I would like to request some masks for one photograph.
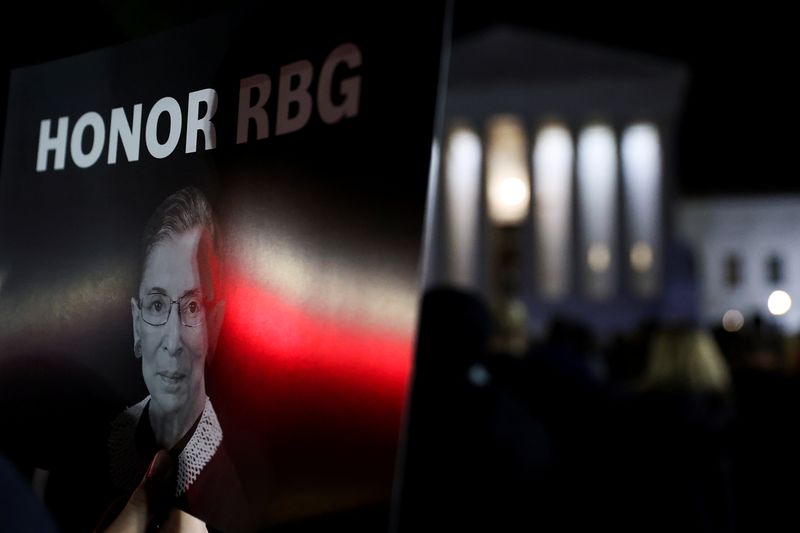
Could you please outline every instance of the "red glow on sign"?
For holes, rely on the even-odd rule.
[[[309,425],[358,426],[385,436],[399,434],[401,414],[407,388],[414,342],[413,333],[384,330],[366,320],[361,324],[331,316],[323,316],[268,290],[260,283],[241,273],[233,273],[226,281],[226,304],[224,325],[218,350],[235,362],[236,371],[242,373],[242,384],[251,403],[261,405],[272,415],[272,423]]]

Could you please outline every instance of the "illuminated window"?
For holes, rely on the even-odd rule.
[[[768,258],[766,265],[767,274],[767,278],[770,283],[774,285],[781,283],[783,280],[783,264],[781,258],[776,255],[773,255]]]
[[[737,254],[729,254],[724,261],[724,277],[726,285],[731,288],[737,287],[741,281],[741,261]]]

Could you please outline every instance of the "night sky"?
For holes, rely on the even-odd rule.
[[[715,11],[670,10],[667,3],[648,4],[633,10],[609,10],[607,6],[588,7],[574,2],[560,2],[554,5],[496,0],[484,4],[462,3],[455,6],[454,39],[469,36],[496,23],[514,24],[535,30],[677,60],[689,68],[690,80],[679,132],[678,187],[683,194],[690,195],[800,192],[800,183],[793,168],[797,103],[789,94],[796,93],[797,82],[789,80],[798,63],[792,53],[789,14],[755,12],[751,9]],[[11,68],[33,64],[120,43],[202,17],[218,7],[211,1],[187,2],[113,2],[92,0],[79,9],[68,3],[19,3],[20,16],[4,17],[0,25],[0,101],[6,102],[8,73]],[[1,105],[0,120],[4,125],[5,104]],[[403,9],[421,9],[417,6],[399,6]]]
[[[797,81],[790,81],[797,65],[788,15],[775,12],[766,13],[748,8],[694,11],[677,8],[665,2],[639,4],[639,8],[611,11],[606,2],[591,8],[576,2],[558,2],[556,6],[498,0],[490,3],[491,7],[464,5],[455,18],[455,37],[470,35],[494,23],[506,23],[602,45],[631,50],[676,60],[689,69],[689,84],[679,131],[679,189],[684,195],[697,196],[723,194],[745,195],[800,192],[800,181],[795,170],[797,102]]]

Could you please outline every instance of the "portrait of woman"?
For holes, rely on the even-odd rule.
[[[218,228],[208,201],[198,189],[189,186],[169,196],[152,214],[143,235],[141,264],[138,291],[130,300],[134,354],[141,362],[142,376],[149,394],[141,401],[123,411],[112,423],[109,441],[110,475],[116,489],[129,493],[139,484],[158,450],[168,451],[173,461],[174,505],[220,526],[235,519],[243,503],[238,477],[224,447],[224,434],[206,389],[205,370],[214,353],[224,311],[220,277]]]

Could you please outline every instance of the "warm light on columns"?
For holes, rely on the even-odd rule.
[[[530,179],[527,163],[527,143],[522,121],[511,115],[501,115],[490,119],[488,126],[487,153],[487,196],[490,221],[498,225],[516,225],[525,220],[530,207]]]
[[[577,163],[582,241],[585,251],[585,280],[588,293],[595,297],[607,297],[614,291],[615,263],[614,253],[616,242],[616,193],[618,164],[615,138],[613,130],[606,124],[596,124],[585,127],[578,138],[578,158]]]
[[[631,247],[630,254],[630,260],[633,271],[641,273],[646,273],[650,271],[653,265],[653,254],[652,247],[644,241],[638,241]]]
[[[656,127],[650,123],[638,123],[625,128],[621,140],[621,154],[624,179],[624,191],[627,228],[626,234],[632,270],[641,278],[634,286],[639,293],[644,295],[651,294],[655,289],[655,279],[653,273],[660,242],[662,161],[660,136]]]
[[[611,259],[611,254],[608,246],[603,243],[595,243],[590,246],[587,253],[587,264],[592,271],[598,273],[603,273],[607,271],[610,265]]]
[[[556,122],[542,126],[537,135],[532,156],[532,164],[534,179],[535,210],[539,271],[539,285],[543,294],[549,297],[556,297],[564,294],[568,290],[569,274],[569,256],[571,237],[571,220],[572,174],[574,151],[572,139],[566,127]]]
[[[465,127],[456,127],[449,135],[445,157],[444,182],[446,205],[448,236],[448,245],[449,281],[459,285],[472,286],[475,282],[476,250],[479,220],[481,160],[482,155],[480,139],[474,131]]]

